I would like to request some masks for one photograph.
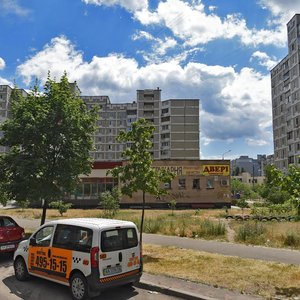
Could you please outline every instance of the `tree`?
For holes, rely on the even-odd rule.
[[[119,190],[118,187],[115,187],[111,190],[113,191],[108,191],[101,193],[100,198],[100,203],[102,206],[104,210],[104,214],[105,216],[110,218],[114,217],[119,209],[119,200],[121,195]]]
[[[9,151],[1,158],[2,182],[9,197],[18,201],[29,200],[30,202],[37,201],[43,201],[43,209],[41,224],[45,222],[47,206],[51,201],[56,200],[68,193],[73,192],[78,180],[79,174],[88,174],[91,169],[91,159],[89,153],[93,146],[93,134],[97,117],[97,108],[88,109],[78,95],[72,92],[66,74],[64,74],[59,82],[52,81],[49,75],[44,88],[44,93],[40,92],[36,85],[25,98],[16,89],[13,90],[11,97],[11,117],[0,127],[4,134],[0,141],[0,145],[9,147]]]
[[[142,236],[144,220],[145,198],[146,193],[157,196],[168,193],[162,186],[162,183],[166,183],[171,181],[175,175],[167,170],[157,170],[152,167],[153,158],[150,152],[153,145],[151,141],[155,128],[152,124],[143,119],[139,119],[138,121],[132,123],[131,131],[127,132],[121,131],[116,139],[120,142],[130,143],[130,147],[124,150],[122,154],[123,158],[127,160],[122,166],[116,167],[109,172],[114,176],[112,177],[118,178],[121,184],[121,193],[132,197],[133,193],[140,191],[142,192],[142,212],[140,230],[140,241],[142,246]]]

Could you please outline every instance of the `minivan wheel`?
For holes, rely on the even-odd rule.
[[[19,257],[14,261],[14,267],[15,275],[17,279],[17,280],[22,281],[28,280],[30,277],[29,273],[28,272],[26,264],[23,258]]]
[[[82,300],[89,299],[88,287],[86,279],[81,273],[76,273],[71,277],[70,282],[70,287],[73,299],[78,300]]]

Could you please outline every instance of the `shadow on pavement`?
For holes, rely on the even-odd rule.
[[[13,264],[13,252],[8,252],[10,253],[1,253],[0,256],[0,267],[4,267],[7,268],[12,266]]]
[[[31,277],[29,281],[21,282],[16,279],[14,275],[3,279],[3,283],[8,287],[9,291],[20,299],[29,300],[41,300],[39,299],[48,300],[63,300],[72,299],[69,287],[58,284],[50,281],[35,277]],[[126,286],[123,286],[112,289],[108,289],[103,292],[98,296],[91,299],[98,300],[112,300],[110,299],[118,300],[122,300],[129,299],[139,294],[134,287]]]

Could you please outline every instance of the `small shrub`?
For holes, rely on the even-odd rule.
[[[169,202],[169,206],[172,212],[171,215],[174,216],[174,211],[176,208],[177,203],[175,199],[173,199]]]
[[[59,201],[55,201],[50,203],[49,206],[50,207],[58,210],[61,216],[63,216],[63,213],[66,213],[67,211],[72,205],[71,203],[65,203],[65,202],[61,200]]]
[[[148,219],[146,218],[144,222],[144,232],[147,233],[158,233],[160,231],[161,227],[163,224],[162,220],[160,220],[160,218],[155,219],[149,218]]]
[[[101,193],[100,198],[100,203],[102,206],[104,210],[104,217],[106,217],[111,218],[115,216],[119,209],[119,203],[120,193],[118,188],[116,186],[112,191],[108,191]]]
[[[21,200],[23,201],[19,201],[18,204],[20,207],[23,212],[24,210],[24,209],[28,208],[28,207],[30,203],[28,200]]]
[[[254,222],[245,222],[244,224],[239,227],[235,238],[236,241],[253,243],[254,244],[260,244],[264,243],[265,238],[264,233],[266,232],[266,228],[265,227],[262,223],[258,222],[252,223]]]
[[[293,247],[297,247],[300,246],[300,236],[298,235],[293,232],[289,232],[289,233],[286,234],[288,235],[283,236],[283,242],[285,246]]]

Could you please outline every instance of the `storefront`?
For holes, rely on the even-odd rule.
[[[153,164],[154,169],[166,169],[176,174],[175,178],[170,182],[162,184],[162,188],[166,190],[167,194],[159,197],[150,195],[146,195],[146,206],[153,208],[168,208],[170,200],[175,200],[177,208],[195,208],[230,207],[231,203],[230,190],[230,160],[156,160]],[[71,202],[76,206],[85,207],[95,207],[99,205],[99,195],[103,192],[111,189],[118,184],[117,180],[112,177],[106,172],[115,167],[121,165],[121,162],[95,162],[91,173],[87,176],[81,176],[82,182],[78,189],[76,195],[72,196]],[[133,208],[141,207],[142,203],[142,193],[138,192],[131,197],[123,196],[120,200],[120,207]]]

